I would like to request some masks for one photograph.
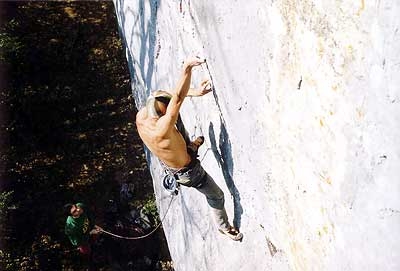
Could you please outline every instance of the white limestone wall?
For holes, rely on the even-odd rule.
[[[204,65],[194,71],[193,86],[211,75],[215,89],[213,93],[200,98],[187,98],[182,110],[183,120],[191,136],[204,135],[207,141],[199,154],[204,167],[225,192],[227,209],[231,219],[244,233],[243,242],[232,242],[215,230],[204,197],[193,189],[183,188],[173,201],[163,224],[176,270],[364,270],[400,270],[400,27],[400,2],[385,0],[368,1],[294,0],[201,1],[179,0],[114,0],[122,36],[126,44],[136,105],[140,108],[151,90],[175,87],[183,62],[187,56],[200,55],[207,57],[208,68]],[[166,213],[170,198],[160,186],[160,169],[158,161],[148,154],[161,216]]]

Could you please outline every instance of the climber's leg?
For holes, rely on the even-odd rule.
[[[224,231],[229,230],[231,226],[230,227],[227,214],[224,205],[224,193],[209,175],[205,172],[206,176],[204,176],[204,180],[201,184],[201,186],[196,188],[199,192],[205,195],[215,221],[219,229]]]

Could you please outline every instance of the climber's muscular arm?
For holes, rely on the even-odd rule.
[[[192,68],[196,66],[201,65],[206,60],[197,57],[189,59],[185,62],[181,77],[178,82],[176,87],[171,93],[172,97],[166,109],[166,113],[157,121],[157,135],[164,136],[168,134],[171,135],[171,131],[175,125],[177,121],[179,115],[179,111],[183,102],[189,91],[190,86],[191,82],[191,78]]]
[[[183,102],[189,91],[191,79],[192,68],[196,66],[200,65],[206,61],[197,57],[195,58],[191,58],[186,61],[183,68],[182,75],[179,81],[172,94],[172,98],[168,105],[167,109],[166,114],[171,116],[173,123],[175,123],[177,119],[179,112],[181,106]]]
[[[204,95],[212,91],[211,85],[209,80],[203,80],[199,87],[197,88],[190,88],[187,93],[185,97],[199,97]],[[161,118],[158,124],[161,133],[165,132],[176,124],[177,116],[170,114],[171,115],[166,114]],[[167,92],[171,93],[173,92],[169,91]],[[178,109],[178,113],[179,115],[179,111]]]
[[[204,95],[212,91],[210,80],[206,79],[202,81],[202,82],[198,88],[189,88],[186,97],[199,97]],[[166,91],[172,95],[173,91],[169,90],[164,90]]]

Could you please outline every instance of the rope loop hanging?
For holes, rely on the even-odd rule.
[[[166,217],[171,206],[174,197],[173,193],[171,196],[171,199],[168,206],[166,211],[163,217],[156,227],[150,232],[144,235],[135,237],[131,237],[118,235],[108,231],[101,229],[100,232],[120,239],[131,240],[136,240],[143,239],[153,234],[162,224]]]

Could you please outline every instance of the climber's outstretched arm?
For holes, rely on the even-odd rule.
[[[202,82],[198,88],[190,88],[187,93],[186,97],[199,97],[204,95],[212,91],[211,83],[210,80],[206,79],[202,81]],[[172,95],[173,93],[173,91],[171,90],[164,90]]]
[[[170,101],[168,104],[165,115],[164,114],[163,119],[168,119],[168,124],[172,127],[176,123],[179,113],[182,104],[189,91],[190,86],[191,82],[191,78],[192,68],[200,65],[205,62],[205,60],[197,57],[193,57],[195,58],[190,58],[185,62],[181,77],[178,82],[177,87],[171,92],[172,96]]]

